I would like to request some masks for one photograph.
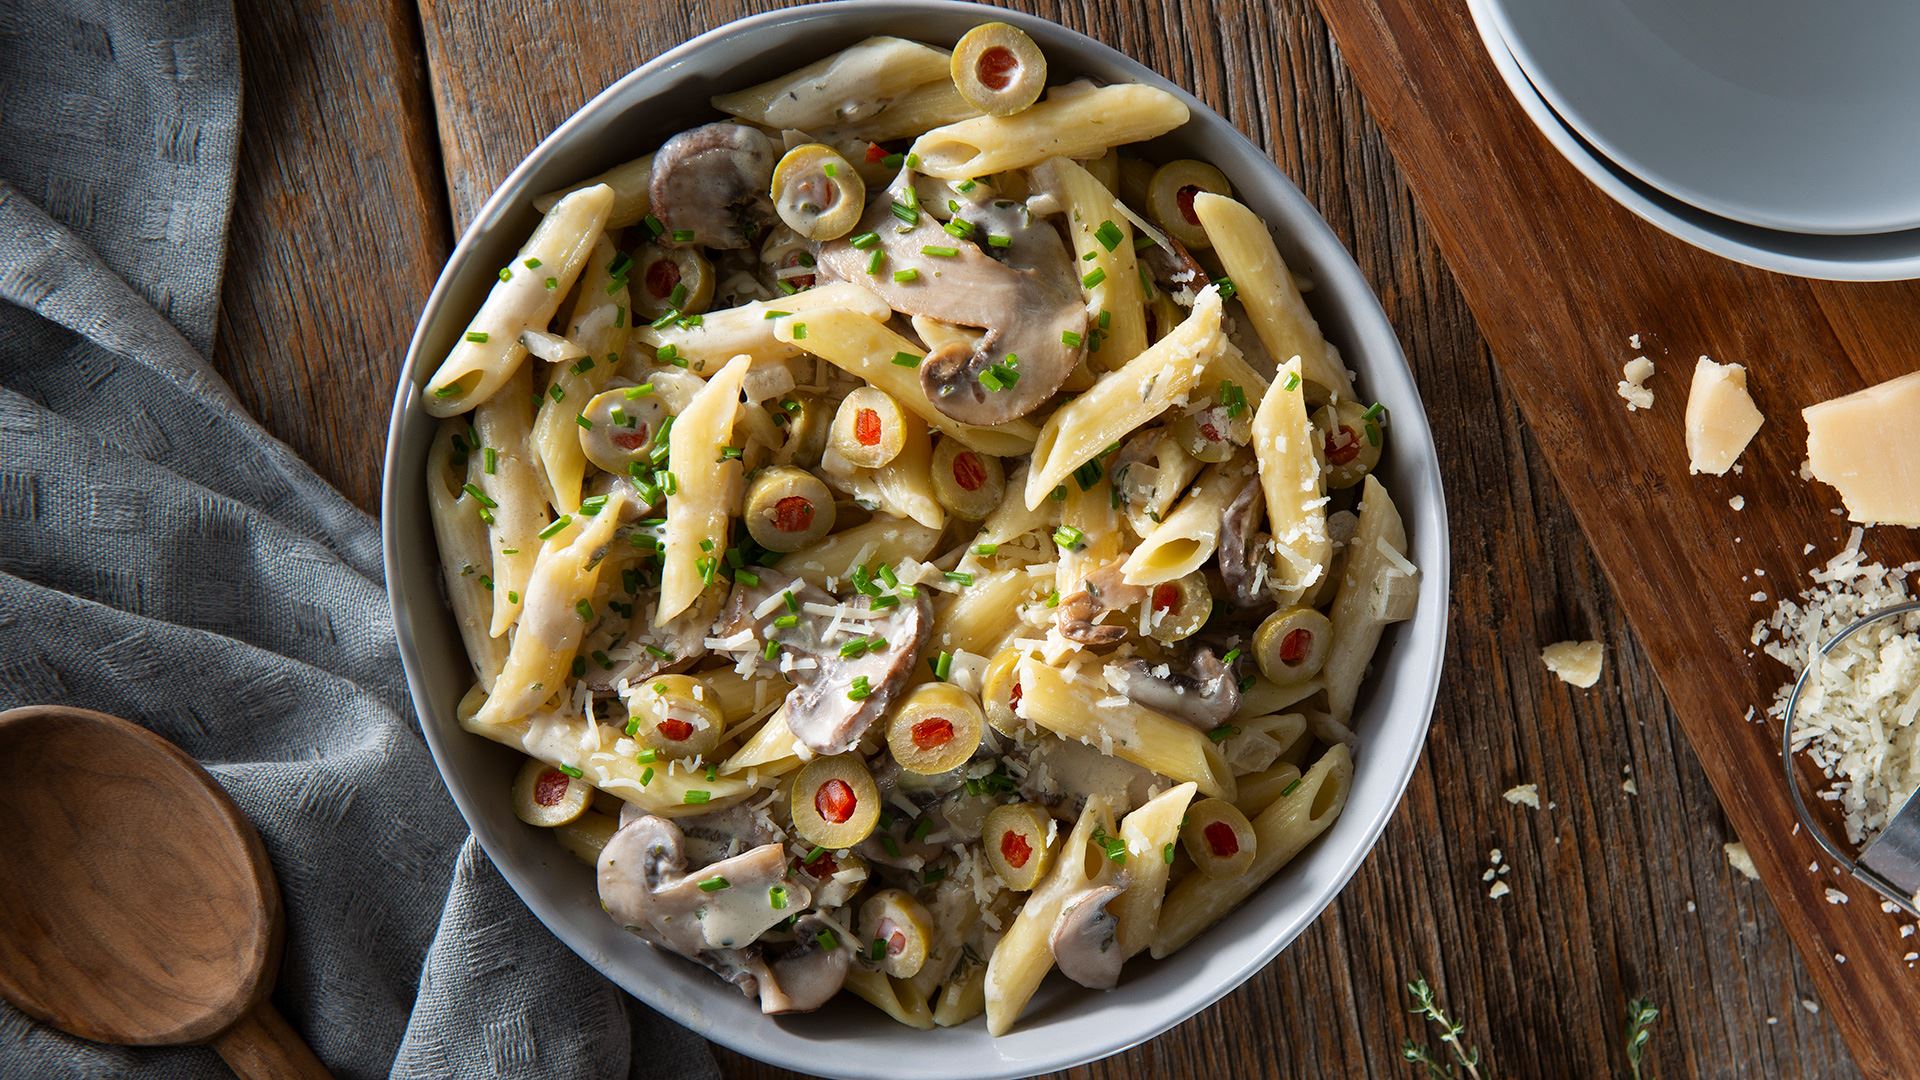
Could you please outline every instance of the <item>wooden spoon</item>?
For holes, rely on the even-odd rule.
[[[114,1044],[169,1045],[209,1042],[236,1073],[247,1078],[320,1078],[330,1074],[267,1000],[280,958],[285,926],[277,884],[258,834],[212,777],[175,745],[124,719],[80,709],[40,706],[0,712],[0,995],[34,1017],[81,1038]]]

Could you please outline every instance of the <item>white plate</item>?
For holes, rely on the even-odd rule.
[[[1920,227],[1920,3],[1904,0],[1488,0],[1486,7],[1521,68],[1562,120],[1613,162],[1666,194],[1717,216],[1768,229],[1832,235],[1873,234]]]
[[[1531,83],[1503,39],[1490,8],[1493,0],[1469,0],[1469,9],[1495,68],[1530,120],[1555,149],[1610,198],[1663,231],[1704,250],[1738,262],[1794,276],[1831,280],[1880,281],[1920,278],[1920,229],[1874,235],[1828,236],[1770,230],[1712,215],[1660,192],[1598,153],[1560,118]]]
[[[1258,972],[1323,912],[1365,858],[1396,807],[1421,751],[1437,691],[1448,613],[1449,534],[1435,451],[1420,398],[1391,326],[1357,267],[1313,207],[1259,149],[1189,95],[1115,50],[1045,21],[1011,11],[940,0],[810,5],[756,16],[720,28],[644,64],[582,108],[519,165],[476,215],[427,301],[395,395],[381,502],[386,575],[411,694],[444,781],[486,852],[537,917],[590,964],[667,1016],[742,1053],[803,1072],[907,1080],[953,1077],[992,1080],[1072,1067],[1143,1042],[1195,1014]],[[1422,579],[1416,617],[1388,632],[1355,719],[1360,738],[1349,805],[1327,833],[1223,922],[1166,961],[1136,960],[1117,989],[1102,995],[1052,977],[1011,1034],[993,1040],[980,1022],[925,1033],[903,1028],[862,1002],[843,997],[818,1013],[771,1018],[731,987],[684,960],[656,951],[615,925],[598,907],[592,871],[513,815],[508,793],[519,754],[460,731],[452,717],[472,674],[442,597],[424,486],[425,453],[437,423],[421,408],[420,388],[463,329],[496,275],[537,221],[531,197],[631,158],[677,130],[711,117],[708,96],[767,79],[879,32],[950,44],[969,27],[994,18],[1019,25],[1044,48],[1054,71],[1145,83],[1176,93],[1192,111],[1191,123],[1157,145],[1160,155],[1206,157],[1229,177],[1243,200],[1273,226],[1286,261],[1315,280],[1309,305],[1370,394],[1387,405],[1393,420],[1380,473],[1403,511]]]

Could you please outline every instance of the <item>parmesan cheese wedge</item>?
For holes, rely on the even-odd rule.
[[[1690,461],[1690,473],[1725,475],[1764,423],[1746,388],[1746,371],[1742,365],[1717,363],[1702,355],[1697,362],[1689,394],[1685,420],[1686,440]]]
[[[1920,370],[1858,392],[1806,408],[1802,414],[1808,426],[1808,459],[1813,477],[1838,489],[1853,522],[1920,526]]]
[[[1604,646],[1598,641],[1580,642],[1566,641],[1547,646],[1542,653],[1542,660],[1548,670],[1570,685],[1581,688],[1589,688],[1597,684],[1604,662]]]

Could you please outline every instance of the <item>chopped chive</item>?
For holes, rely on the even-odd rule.
[[[654,775],[654,770],[650,765],[643,770],[641,775],[640,782],[643,788],[649,785]]]
[[[897,351],[891,359],[892,365],[910,368],[917,368],[924,358],[905,351]]]
[[[1107,275],[1104,268],[1097,267],[1082,277],[1083,286],[1090,289],[1097,286],[1105,280]]]
[[[678,345],[668,344],[660,347],[656,351],[656,359],[662,362],[673,363],[678,359]],[[685,366],[683,362],[680,366]]]
[[[907,167],[916,169],[920,167],[920,159],[917,154],[909,152],[906,156],[905,161]]]
[[[698,882],[698,886],[701,891],[710,893],[720,891],[730,887],[730,883],[724,876],[716,875]]]
[[[1082,491],[1089,491],[1100,482],[1104,470],[1097,459],[1085,463],[1074,469],[1072,475]]]
[[[849,699],[855,701],[863,701],[872,694],[869,678],[863,675],[855,678],[846,694]]]
[[[557,277],[548,276],[545,280],[544,284],[546,289],[550,291],[556,291],[559,283]]]
[[[1384,412],[1384,404],[1376,402],[1367,409],[1363,414],[1363,419],[1370,420],[1377,420]]]
[[[585,775],[580,769],[574,766],[564,763],[557,766],[558,770],[566,775],[573,778],[581,778]]]
[[[580,505],[580,511],[587,516],[596,516],[606,505],[609,497],[605,495],[597,495],[583,500]]]
[[[1061,336],[1062,344],[1072,348],[1080,347],[1083,343],[1083,336],[1078,332],[1070,331],[1062,331]]]
[[[1060,600],[1060,595],[1057,589],[1050,590],[1046,598],[1046,606],[1050,608],[1058,607]]]
[[[859,250],[867,250],[876,246],[880,239],[876,232],[868,231],[851,237],[848,244]]]
[[[782,910],[786,908],[788,903],[788,891],[784,885],[772,885],[769,889],[769,905],[774,910]]]
[[[683,307],[688,295],[688,291],[685,283],[677,283],[667,299],[670,306],[677,309]]]
[[[594,426],[593,422],[582,414],[577,414],[575,420],[577,426],[587,430],[592,430]]]
[[[1056,486],[1054,490],[1050,493],[1049,498],[1054,501],[1064,501],[1068,495],[1064,484]]]
[[[487,495],[479,486],[473,483],[466,483],[462,489],[484,507],[488,509],[494,509],[498,507],[498,503]]]
[[[568,527],[572,520],[570,515],[563,514],[544,529],[537,534],[540,539],[547,539],[551,538]]]
[[[792,336],[794,340],[804,340],[807,336],[807,327],[805,323],[794,323],[792,330]]]
[[[489,334],[481,331],[468,331],[465,335],[465,340],[469,342],[480,343],[486,343],[489,339]]]
[[[977,227],[961,218],[955,217],[947,222],[944,227],[945,231],[958,238],[965,239],[971,238]]]
[[[664,234],[665,230],[663,223],[652,213],[647,213],[643,219],[643,225],[654,238]]]
[[[463,388],[457,385],[449,385],[434,390],[433,393],[436,398],[444,399],[458,396],[464,392]]]
[[[896,152],[887,154],[882,158],[880,162],[883,167],[889,169],[898,169],[903,163],[905,159],[905,154]]]
[[[501,282],[510,282],[513,276],[511,269],[502,267],[498,272],[498,277]]]
[[[661,482],[663,492],[670,496],[678,493],[679,487],[676,475],[671,470],[658,474],[664,478]]]
[[[1174,862],[1175,854],[1175,847],[1173,843],[1169,842],[1163,845],[1161,856],[1164,863],[1170,865]]]
[[[679,312],[670,309],[651,322],[652,329],[663,330],[670,328],[679,318]]]
[[[931,816],[923,816],[916,822],[908,837],[915,842],[921,842],[932,832],[933,822]]]
[[[584,621],[591,621],[594,614],[593,608],[591,602],[587,599],[583,598],[576,602],[574,608],[579,617]]]
[[[822,164],[823,174],[829,178],[835,178],[837,175],[837,168],[834,162],[828,161]]]
[[[583,677],[586,671],[586,665],[584,657],[576,657],[572,660],[571,667],[571,673],[573,677],[577,679]]]
[[[1013,238],[1009,235],[997,234],[989,234],[988,239],[988,246],[995,248],[1010,248]]]
[[[891,211],[894,216],[908,225],[917,224],[919,212],[916,207],[904,204],[895,200],[891,205]]]
[[[680,229],[676,229],[672,231],[672,238],[675,243],[688,243],[694,241],[695,235],[694,230]]]
[[[793,313],[789,311],[768,309],[763,314],[763,319],[770,320],[789,316]]]
[[[869,649],[868,641],[863,638],[856,638],[843,644],[838,650],[840,658],[847,659],[858,658],[866,653]]]
[[[684,793],[683,804],[696,805],[708,803],[712,797],[708,790],[690,789]]]
[[[793,592],[789,590],[783,593],[783,601],[788,611],[797,614],[800,610],[800,604]]]
[[[1282,797],[1288,796],[1301,786],[1304,778],[1297,778],[1287,786],[1281,793]]]
[[[477,516],[486,524],[490,526],[495,524],[495,515],[487,507],[481,506],[477,508]]]
[[[1094,232],[1094,237],[1109,252],[1114,251],[1122,240],[1123,236],[1117,225],[1111,220],[1105,220]]]
[[[1380,430],[1377,423],[1370,421],[1365,425],[1365,430],[1368,442],[1370,446],[1378,447],[1380,444]]]
[[[878,275],[886,257],[884,250],[876,249],[870,253],[866,266],[867,272],[871,275]]]
[[[815,941],[822,949],[829,952],[836,951],[839,947],[839,940],[831,929],[824,929],[815,934]]]
[[[1288,377],[1282,388],[1286,391],[1294,391],[1300,387],[1301,379],[1298,373],[1289,373]]]
[[[507,597],[510,604],[516,604],[520,603],[520,594],[516,591],[508,590]]]
[[[654,389],[652,383],[648,382],[625,388],[624,395],[628,400],[637,399],[652,393]]]
[[[957,256],[959,250],[953,246],[939,245],[922,245],[921,254],[931,257],[939,257],[943,258]]]
[[[895,271],[892,276],[894,281],[903,283],[917,280],[919,276],[919,271],[914,268],[908,268]]]
[[[1084,542],[1085,536],[1084,532],[1075,526],[1063,525],[1053,531],[1052,537],[1057,545],[1070,551],[1075,550]]]
[[[653,644],[649,643],[642,646],[644,650],[657,659],[672,661],[675,656],[670,652]]]
[[[1218,289],[1220,298],[1224,300],[1233,297],[1237,292],[1237,287],[1229,277],[1223,276],[1214,280]]]
[[[564,400],[566,396],[565,388],[556,383],[549,387],[547,392],[548,396],[553,402],[557,404]]]
[[[493,579],[487,575],[480,575],[478,581],[482,587],[488,591],[493,591],[495,586]]]
[[[974,577],[972,573],[957,571],[946,571],[942,576],[947,580],[953,581],[964,586],[970,586],[974,584]]]
[[[1212,742],[1218,743],[1239,733],[1241,729],[1233,724],[1224,724],[1209,730],[1206,734]]]
[[[947,681],[950,675],[953,657],[950,652],[942,650],[935,660],[933,670],[935,677],[943,681]]]

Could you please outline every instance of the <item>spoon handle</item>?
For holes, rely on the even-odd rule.
[[[244,1080],[331,1080],[331,1075],[302,1039],[267,1000],[263,1000],[233,1026],[214,1040],[213,1047],[238,1077]]]

